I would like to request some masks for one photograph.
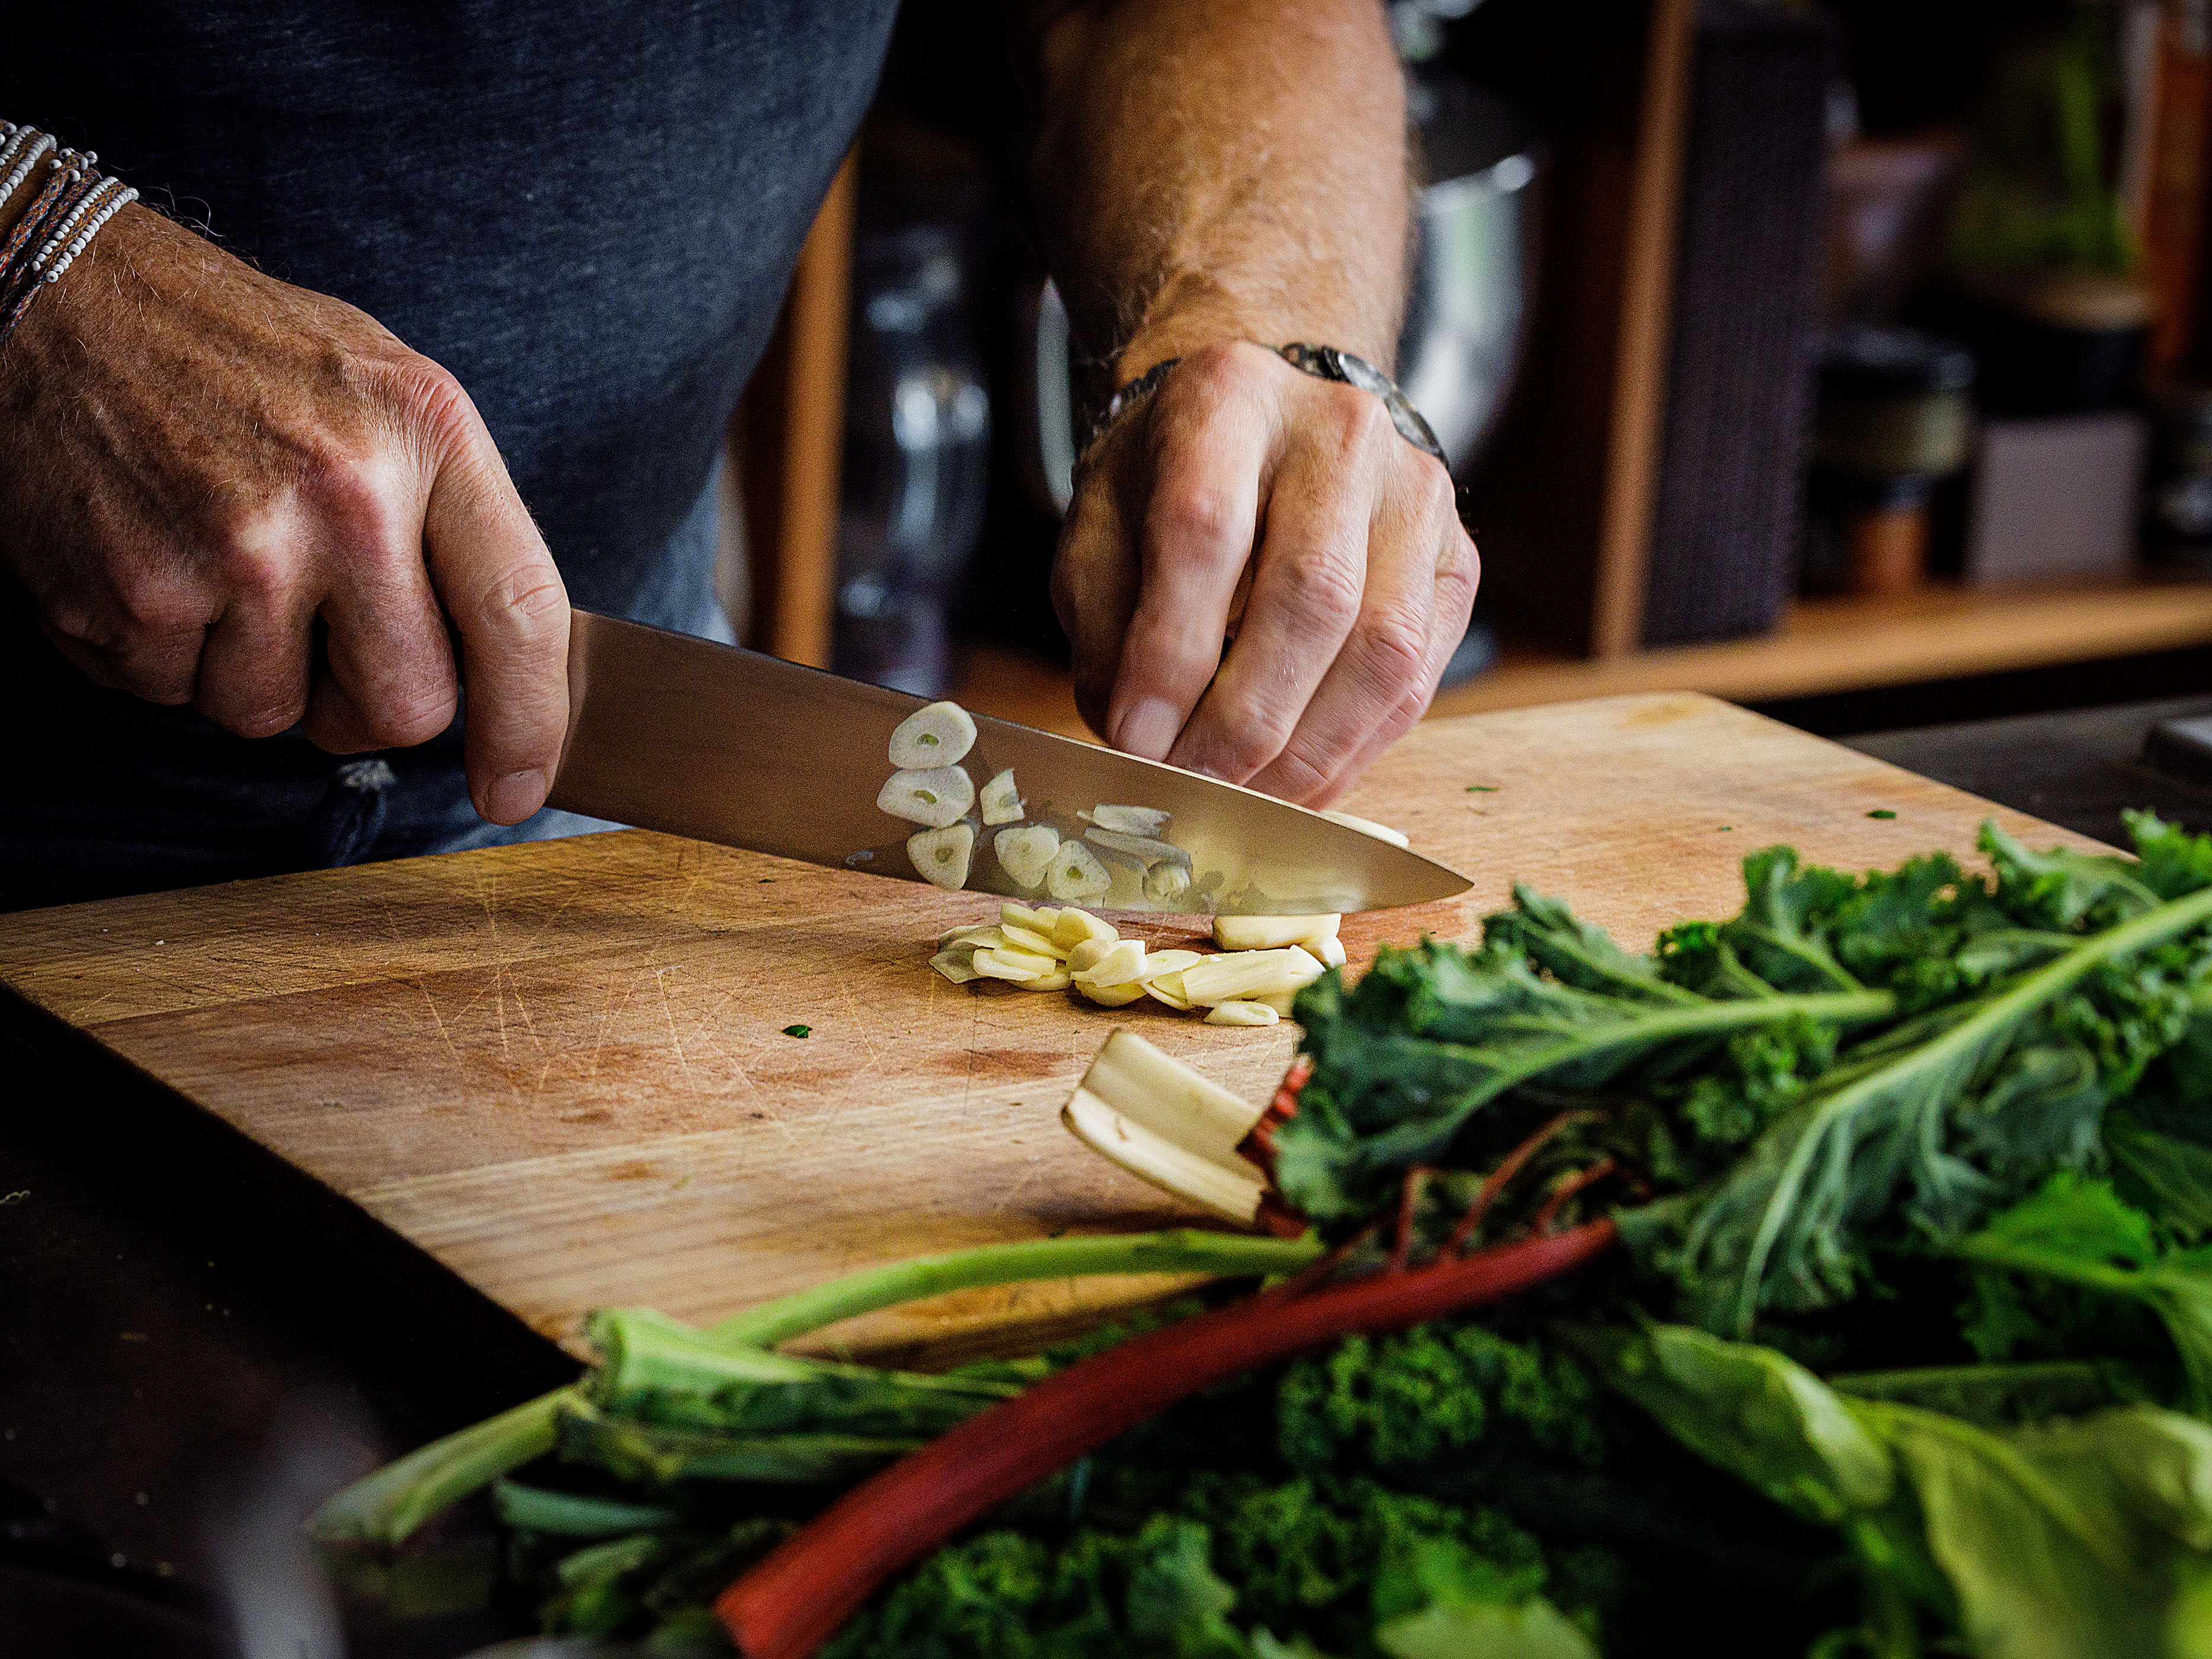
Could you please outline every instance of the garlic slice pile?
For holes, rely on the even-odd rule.
[[[988,976],[1033,990],[1073,989],[1088,1000],[1107,1006],[1123,1006],[1146,997],[1182,1012],[1204,1008],[1210,1024],[1261,1026],[1291,1016],[1297,991],[1345,959],[1336,939],[1337,916],[1217,919],[1216,935],[1224,943],[1241,938],[1297,940],[1275,946],[1208,953],[1179,948],[1150,951],[1139,939],[1123,939],[1111,924],[1077,907],[1032,907],[1009,901],[1002,904],[998,924],[952,929],[940,938],[930,966],[955,985]],[[927,835],[952,835],[967,828],[957,825]]]

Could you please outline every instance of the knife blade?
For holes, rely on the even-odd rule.
[[[588,816],[819,864],[921,881],[907,852],[907,838],[921,827],[881,811],[876,797],[894,770],[887,750],[892,730],[925,700],[742,649],[574,610],[569,647],[569,725],[549,804]],[[1164,902],[1143,895],[1141,860],[1087,842],[1116,875],[1115,889],[1096,908],[1199,914],[1308,914],[1389,908],[1446,898],[1472,884],[1446,866],[1295,805],[1166,765],[978,714],[975,742],[963,763],[976,785],[1010,768],[1031,823],[1048,824],[1066,838],[1083,836],[1088,811],[1103,803],[1152,808],[1171,814],[1160,836],[1189,859],[1190,888]],[[1000,825],[979,828],[967,890],[1036,902],[1047,895],[1019,884],[1000,866],[991,842]]]

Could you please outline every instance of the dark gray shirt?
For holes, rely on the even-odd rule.
[[[0,65],[0,113],[100,153],[103,166],[272,275],[358,306],[460,378],[480,409],[578,604],[691,631],[714,631],[713,471],[726,419],[771,328],[799,244],[872,95],[896,0],[696,0],[692,3],[369,3],[368,0],[82,0],[18,9]],[[366,764],[323,754],[294,734],[249,744],[186,710],[159,708],[90,684],[38,635],[21,587],[0,578],[0,908],[437,849],[487,838],[466,804],[458,733]]]

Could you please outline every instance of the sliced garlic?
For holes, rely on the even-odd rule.
[[[1048,826],[1037,826],[999,830],[993,842],[1000,867],[1020,888],[1033,890],[1045,881],[1061,842],[1057,831]]]
[[[1103,988],[1090,985],[1077,978],[1074,981],[1074,988],[1088,1000],[1104,1006],[1119,1007],[1140,1000],[1146,995],[1146,989],[1141,984],[1133,983]]]
[[[1056,958],[1003,947],[980,950],[975,954],[974,965],[979,975],[1022,983],[1066,973],[1064,967]]]
[[[1005,942],[1000,929],[995,923],[958,927],[946,931],[939,937],[937,943],[939,951],[963,946],[970,951],[1000,945]]]
[[[1340,939],[1333,934],[1322,939],[1305,942],[1305,947],[1327,968],[1340,968],[1345,965],[1347,959],[1346,950]]]
[[[1205,1023],[1215,1025],[1246,1027],[1268,1026],[1278,1023],[1281,1016],[1275,1008],[1265,1003],[1248,1000],[1232,1000],[1214,1005],[1205,1016]]]
[[[987,826],[1018,823],[1024,816],[1025,805],[1018,793],[1012,771],[1009,769],[999,773],[985,783],[980,793],[982,821]]]
[[[1110,1036],[1062,1111],[1062,1122],[1085,1144],[1132,1175],[1231,1222],[1249,1227],[1255,1222],[1265,1188],[1260,1173],[1235,1150],[1261,1115],[1261,1111],[1125,1030]]]
[[[1112,884],[1108,872],[1091,851],[1079,842],[1063,842],[1054,854],[1046,877],[1046,885],[1052,896],[1067,904],[1095,900],[1104,896]]]
[[[1036,932],[1028,928],[1009,923],[1002,925],[1000,931],[1006,946],[1063,960],[1067,954],[1066,949],[1048,934]]]
[[[1182,973],[1179,992],[1194,1004],[1212,1006],[1225,1000],[1261,1000],[1273,994],[1294,993],[1322,975],[1322,963],[1302,948],[1295,945],[1285,949],[1234,952],[1205,957]]]
[[[1071,976],[1065,968],[1056,964],[1055,971],[1019,983],[1019,988],[1031,992],[1054,992],[1068,989],[1072,982]]]
[[[955,702],[941,700],[914,711],[895,728],[889,743],[889,760],[895,768],[932,768],[952,765],[963,758],[975,741],[976,729],[972,717]]]
[[[1142,886],[1144,896],[1152,902],[1162,905],[1172,905],[1182,898],[1190,890],[1192,882],[1189,870],[1177,864],[1160,863],[1147,871]]]
[[[1056,941],[1071,947],[1086,940],[1097,940],[1110,944],[1119,939],[1118,931],[1110,924],[1087,912],[1072,908],[1060,911],[1052,932]]]
[[[1146,949],[1141,940],[1128,939],[1105,945],[1096,961],[1080,971],[1085,983],[1101,988],[1140,982],[1146,977]],[[1103,941],[1088,941],[1080,949],[1088,951],[1092,946],[1103,945]],[[1072,972],[1077,971],[1072,954],[1069,964]]]
[[[1071,973],[1080,975],[1097,965],[1108,951],[1115,948],[1119,942],[1097,939],[1086,939],[1067,950],[1066,960]]]
[[[1403,833],[1389,827],[1334,809],[1319,809],[1319,815],[1333,822],[1401,848],[1409,847],[1409,838]]]
[[[1085,832],[1084,840],[1096,846],[1128,855],[1147,868],[1162,861],[1188,867],[1192,862],[1189,854],[1169,842],[1146,836],[1106,830],[1094,826]]]
[[[1013,901],[1002,902],[1000,913],[1001,925],[1018,927],[1049,937],[1060,914],[1058,909],[1049,907],[1030,907]]]
[[[1200,952],[1186,949],[1172,948],[1149,952],[1147,959],[1149,973],[1164,974],[1181,971],[1208,958]]]
[[[877,804],[884,812],[916,823],[939,828],[951,825],[964,817],[974,803],[974,787],[967,772],[958,766],[949,766],[923,770],[903,770],[895,773],[880,790]]]
[[[951,891],[963,888],[969,872],[975,841],[975,829],[966,823],[957,823],[945,827],[919,831],[907,840],[908,854],[916,871],[934,884]]]
[[[1322,939],[1333,939],[1337,935],[1340,917],[1336,915],[1289,916],[1215,916],[1213,922],[1214,939],[1224,951],[1264,950],[1297,945],[1310,946]]]
[[[975,951],[943,951],[931,958],[929,964],[937,973],[956,985],[964,984],[983,976],[974,964]]]
[[[1295,1001],[1298,994],[1295,989],[1262,994],[1256,994],[1242,1000],[1262,1004],[1273,1009],[1282,1019],[1290,1019],[1295,1017]]]
[[[1149,837],[1161,836],[1171,821],[1171,813],[1163,810],[1121,805],[1098,805],[1082,816],[1085,821],[1103,830]]]
[[[1194,1005],[1182,992],[1182,973],[1173,970],[1152,974],[1141,983],[1146,995],[1179,1012],[1188,1012]]]

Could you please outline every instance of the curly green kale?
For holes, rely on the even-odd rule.
[[[1589,1468],[1601,1462],[1607,1446],[1592,1408],[1601,1392],[1579,1362],[1547,1345],[1512,1340],[1476,1323],[1438,1323],[1382,1338],[1350,1337],[1324,1355],[1297,1361],[1287,1370],[1278,1390],[1277,1443],[1287,1463],[1303,1472],[1364,1469],[1429,1472],[1534,1449]]]

